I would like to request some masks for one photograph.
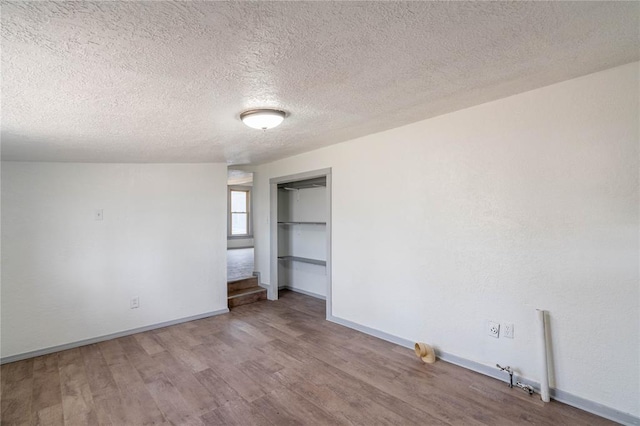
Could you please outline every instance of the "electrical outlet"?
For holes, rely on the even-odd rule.
[[[139,298],[140,297],[136,296],[132,298],[131,297],[130,304],[130,309],[134,309],[139,308]]]
[[[503,336],[506,338],[513,339],[514,337],[514,324],[512,323],[503,323]]]
[[[487,334],[492,337],[497,338],[499,338],[500,324],[492,321],[487,321]]]
[[[98,221],[102,221],[103,219],[103,209],[96,209],[94,212],[94,220]]]

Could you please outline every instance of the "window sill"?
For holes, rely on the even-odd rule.
[[[248,239],[252,239],[254,238],[253,235],[249,235],[238,235],[228,236],[227,239],[228,240]]]

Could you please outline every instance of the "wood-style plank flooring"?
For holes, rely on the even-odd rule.
[[[110,425],[174,424],[179,425],[409,425],[500,425],[504,424],[573,425],[612,424],[605,420],[557,402],[543,404],[537,396],[530,397],[520,390],[510,389],[503,383],[442,361],[427,365],[418,360],[412,351],[323,320],[325,302],[292,292],[283,292],[278,302],[261,302],[236,308],[229,314],[191,322],[4,365],[1,369],[1,425],[25,424]]]

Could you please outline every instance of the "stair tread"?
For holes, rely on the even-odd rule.
[[[228,297],[229,299],[237,297],[248,294],[258,293],[260,292],[264,292],[268,291],[264,288],[259,286],[253,286],[251,287],[228,291]]]
[[[253,287],[237,289],[238,290],[232,290],[228,292],[228,306],[230,309],[235,308],[239,306],[253,303],[266,300],[267,298],[267,291],[265,288],[258,286],[253,286]]]
[[[246,277],[238,278],[230,280],[228,280],[228,284],[237,283],[243,281],[257,281],[257,276],[248,276]]]
[[[227,282],[228,293],[242,289],[252,288],[258,286],[259,284],[257,277],[253,276],[254,277],[249,277],[237,280]]]

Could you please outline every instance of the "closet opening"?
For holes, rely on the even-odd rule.
[[[268,297],[275,301],[281,291],[292,291],[325,300],[327,316],[331,316],[331,267],[330,242],[331,222],[330,211],[331,189],[331,178],[330,169],[271,179],[271,282]]]

